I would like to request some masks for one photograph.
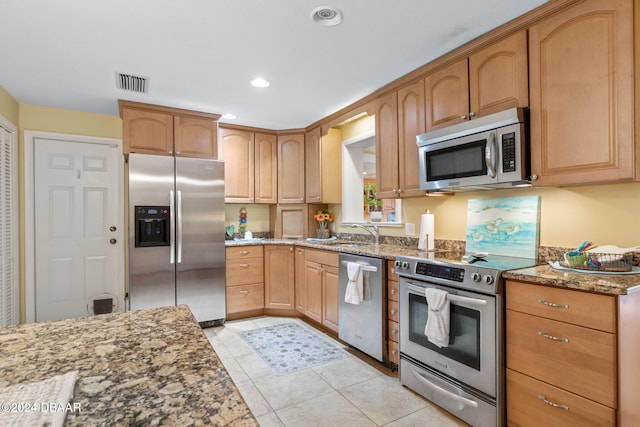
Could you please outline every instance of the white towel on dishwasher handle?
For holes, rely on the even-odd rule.
[[[363,276],[360,264],[353,262],[347,262],[347,276],[348,280],[345,295],[345,302],[348,303],[358,305],[363,301]]]
[[[425,288],[425,294],[429,310],[425,330],[425,334],[430,342],[440,347],[447,347],[449,342],[450,316],[450,306],[448,296],[448,292],[434,288]]]

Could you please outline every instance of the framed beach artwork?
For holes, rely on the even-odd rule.
[[[498,255],[537,259],[539,240],[540,196],[535,196],[480,199],[469,199],[467,213],[466,253],[485,252],[494,255]]]

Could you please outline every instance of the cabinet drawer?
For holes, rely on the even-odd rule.
[[[397,302],[398,300],[398,290],[399,290],[397,281],[393,281],[389,280],[387,284],[388,288],[388,300]]]
[[[398,302],[394,301],[388,301],[388,319],[394,321],[394,322],[398,322]]]
[[[398,341],[399,333],[398,326],[398,322],[397,322],[390,320],[388,322],[388,338],[389,340],[397,343]]]
[[[555,387],[514,371],[507,369],[507,411],[508,425],[512,427],[539,426],[552,426],[611,427],[616,425],[616,415],[613,409]],[[560,407],[555,407],[550,404],[564,405]],[[542,400],[544,398],[548,403]]]
[[[611,296],[595,294],[572,290],[544,286],[512,281],[507,281],[506,298],[506,308],[518,311],[613,333],[615,332],[615,298]]]
[[[339,268],[339,252],[307,249],[305,253],[305,260],[318,263],[333,267]]]
[[[388,280],[392,280],[397,282],[399,280],[398,276],[395,271],[394,262],[396,261],[392,260],[388,260],[387,263],[387,274]]]
[[[263,245],[257,245],[255,246],[227,247],[226,250],[226,259],[238,259],[256,257],[263,257]]]
[[[227,260],[226,265],[226,285],[230,286],[246,284],[259,283],[264,282],[264,259],[262,257],[258,258],[236,259]]]
[[[506,344],[507,356],[507,367],[608,406],[616,408],[616,342],[615,335],[527,314],[507,310],[506,328],[507,332]]]
[[[389,362],[393,363],[397,365],[398,365],[399,361],[399,349],[398,344],[397,342],[389,341],[388,344],[388,358]]]
[[[264,286],[262,282],[257,284],[245,285],[226,287],[227,313],[234,313],[265,308],[264,307]]]

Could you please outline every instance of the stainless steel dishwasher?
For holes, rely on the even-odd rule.
[[[355,348],[382,362],[385,354],[384,347],[386,340],[386,318],[384,314],[386,310],[386,297],[385,293],[386,273],[385,264],[382,259],[341,253],[339,257],[340,262],[339,273],[339,338]],[[350,262],[361,264],[360,271],[363,278],[363,299],[359,304],[345,303],[345,296],[348,282],[347,267]]]

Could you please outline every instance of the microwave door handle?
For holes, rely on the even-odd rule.
[[[488,171],[488,175],[492,178],[496,178],[496,136],[495,132],[491,132],[489,136],[487,144],[485,148],[485,161]]]

